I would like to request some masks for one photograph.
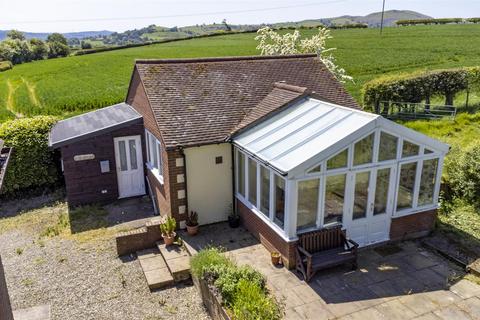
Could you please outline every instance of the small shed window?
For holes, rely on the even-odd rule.
[[[327,176],[326,181],[325,201],[324,216],[324,225],[337,222],[342,222],[344,204],[345,198],[346,174],[339,174],[341,175]]]
[[[327,161],[327,170],[331,170],[336,169],[343,168],[347,167],[348,161],[348,149],[345,149]]]
[[[417,161],[412,163],[402,164],[401,166],[399,182],[398,190],[397,205],[397,210],[407,209],[408,208],[412,208],[413,204],[414,191],[415,181],[417,166]]]
[[[314,179],[310,180],[298,181],[298,197],[297,220],[297,230],[299,230],[316,226],[318,207],[319,179]]]
[[[261,188],[260,193],[260,210],[264,215],[269,216],[270,208],[270,171],[264,167],[260,165],[260,177],[261,181],[260,188]]]
[[[146,136],[147,158],[147,162],[148,166],[152,173],[160,179],[163,179],[163,172],[162,151],[161,142],[151,133],[146,129]],[[134,164],[138,166],[136,162],[137,161],[136,156],[132,163],[132,168]],[[130,153],[132,150],[130,147]]]
[[[283,228],[285,219],[285,180],[276,174],[275,173],[274,184],[274,222],[279,226]]]
[[[403,141],[402,154],[402,158],[410,157],[413,156],[417,156],[419,153],[419,146],[415,144],[405,140]]]
[[[249,158],[248,161],[248,200],[255,206],[257,206],[257,164],[254,160]]]
[[[373,155],[374,133],[370,134],[370,135],[354,144],[354,157],[353,164],[356,165],[360,165],[370,163],[372,162]]]
[[[237,192],[243,196],[245,196],[245,155],[239,151],[237,151],[237,171],[238,175],[237,179]]]
[[[420,183],[420,188],[419,192],[418,205],[420,206],[429,204],[433,203],[435,187],[436,179],[438,164],[438,159],[423,160],[423,165]]]
[[[396,159],[397,155],[397,152],[398,138],[382,131],[380,135],[380,137],[378,161],[383,161],[392,160]]]

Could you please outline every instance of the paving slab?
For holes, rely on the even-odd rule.
[[[31,308],[16,310],[13,313],[14,319],[17,320],[50,320],[51,316],[50,309],[50,305],[39,305],[41,306],[36,306]]]
[[[160,252],[164,258],[167,262],[170,260],[175,259],[180,257],[189,256],[188,252],[183,248],[177,245],[173,245],[167,246],[165,244],[161,243],[157,243],[158,248]]]
[[[148,258],[139,259],[140,264],[144,272],[162,268],[166,267],[166,265],[165,261],[161,255],[157,254]]]
[[[480,319],[480,298],[478,297],[473,297],[468,299],[467,299],[457,303],[457,306],[468,313],[473,319]]]
[[[394,320],[401,320],[414,318],[417,314],[399,301],[395,300],[389,301],[376,306],[375,309],[385,316],[385,319]]]
[[[465,299],[467,299],[480,294],[480,286],[469,281],[465,279],[461,279],[461,280],[454,284],[450,287],[450,291],[451,291],[456,294]]]
[[[440,318],[431,312],[424,314],[418,317],[414,318],[416,320],[441,320],[441,318]]]
[[[295,312],[302,318],[300,319],[317,320],[321,319],[323,320],[332,319],[336,318],[335,317],[331,312],[326,309],[322,303],[318,302],[313,302],[311,303],[305,304],[301,306],[294,308]]]
[[[433,311],[440,307],[430,299],[424,294],[420,293],[418,294],[407,295],[400,297],[399,301],[405,305],[417,314],[420,315]]]
[[[172,285],[174,282],[173,276],[172,276],[167,267],[162,268],[149,271],[144,272],[147,282],[148,285],[151,290],[159,289]]]
[[[137,252],[137,257],[139,260],[146,259],[153,257],[154,257],[160,253],[158,249],[156,248],[148,248],[150,249],[146,249],[138,251]]]
[[[448,320],[453,320],[451,319],[460,320],[471,320],[472,318],[464,311],[457,306],[455,305],[451,305],[434,311],[432,312],[441,319]]]
[[[339,319],[346,320],[382,320],[389,319],[382,314],[374,308],[368,308],[370,309],[365,309],[358,312],[353,313]]]
[[[175,281],[177,282],[186,280],[190,278],[190,257],[188,256],[184,256],[166,261],[166,263]]]

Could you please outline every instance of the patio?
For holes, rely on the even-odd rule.
[[[278,298],[285,303],[286,319],[414,319],[480,319],[480,286],[461,278],[464,272],[455,265],[422,247],[420,242],[409,241],[398,244],[364,250],[359,253],[359,269],[352,272],[349,266],[318,273],[310,283],[304,283],[295,273],[283,268],[277,268],[271,265],[269,252],[243,228],[232,229],[224,223],[201,227],[199,235],[193,238],[186,235],[181,235],[190,250],[198,250],[209,245],[222,246],[227,250],[227,254],[241,264],[247,264],[257,269],[265,275],[270,287]]]

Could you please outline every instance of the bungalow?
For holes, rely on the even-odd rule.
[[[239,214],[245,226],[270,249],[279,251],[289,266],[294,266],[295,244],[300,233],[342,224],[348,236],[363,246],[386,241],[424,235],[431,230],[437,209],[443,160],[449,149],[447,145],[376,115],[364,112],[314,54],[289,56],[243,57],[169,60],[136,60],[125,102],[59,122],[51,131],[50,146],[61,150],[68,199],[71,205],[95,202],[105,202],[149,193],[159,214],[173,216],[181,223],[189,210],[198,212],[200,224],[208,224],[226,220],[232,211]]]

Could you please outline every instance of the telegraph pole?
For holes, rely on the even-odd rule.
[[[383,0],[383,4],[382,11],[381,19],[380,34],[382,34],[383,30],[384,18],[385,4],[385,0]]]

